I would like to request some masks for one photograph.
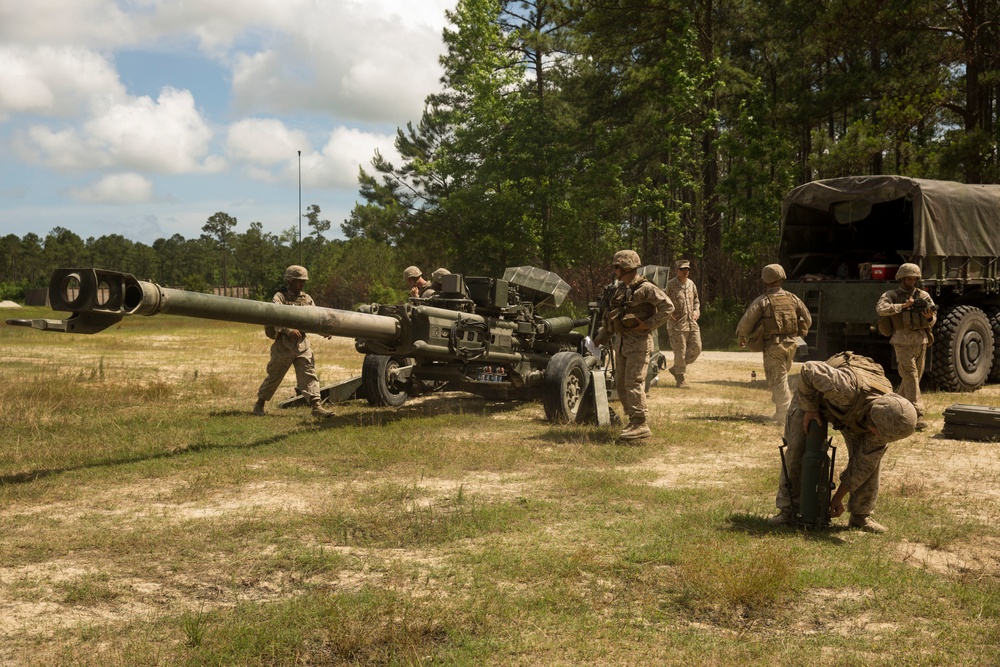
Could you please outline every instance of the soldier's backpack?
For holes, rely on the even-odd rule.
[[[863,389],[875,391],[882,394],[892,393],[892,384],[886,377],[883,367],[871,358],[849,351],[844,351],[834,355],[827,360],[827,364],[835,368],[848,367],[852,369]]]

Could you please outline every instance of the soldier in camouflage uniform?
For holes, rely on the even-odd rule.
[[[431,285],[434,291],[442,291],[442,280],[444,276],[451,275],[451,273],[448,269],[441,267],[432,272],[431,277]]]
[[[674,310],[667,322],[667,329],[674,360],[669,372],[675,377],[677,388],[688,388],[685,379],[686,367],[698,358],[702,350],[700,328],[697,322],[700,316],[700,304],[698,290],[693,281],[689,280],[690,270],[690,260],[678,260],[675,264],[675,277],[670,279],[667,283],[665,292],[674,306]]]
[[[922,430],[928,426],[923,419],[924,408],[919,385],[924,371],[927,346],[932,342],[932,330],[937,318],[930,293],[916,287],[921,275],[920,267],[912,263],[905,263],[899,267],[896,275],[901,284],[899,288],[887,291],[880,298],[876,306],[876,313],[881,317],[888,318],[892,331],[890,342],[893,347],[901,380],[899,393],[913,403],[918,415],[917,429]],[[916,299],[923,299],[927,307],[917,312],[912,308]]]
[[[419,268],[415,266],[409,266],[404,271],[404,278],[409,288],[409,296],[416,298],[428,298],[436,292],[432,287],[431,283],[424,279]]]
[[[614,352],[616,389],[628,422],[619,437],[624,440],[648,438],[652,435],[647,423],[647,408],[645,398],[645,376],[653,348],[652,332],[666,321],[673,309],[673,304],[662,290],[636,272],[641,260],[633,250],[621,250],[615,254],[612,267],[618,283],[609,307],[603,315],[602,327],[596,339],[599,344],[610,344]]]
[[[313,416],[323,418],[333,417],[333,413],[323,408],[314,362],[314,355],[305,333],[296,329],[267,326],[264,332],[274,340],[270,352],[270,360],[266,368],[267,376],[258,390],[258,400],[253,409],[254,415],[265,415],[265,402],[271,399],[291,365],[295,368],[298,392],[306,398],[312,407]],[[273,303],[285,305],[315,307],[313,300],[303,289],[309,274],[304,267],[293,265],[286,269],[284,276],[287,287],[274,294]]]
[[[802,460],[809,423],[827,421],[843,435],[848,451],[849,461],[840,476],[840,485],[830,500],[830,516],[835,519],[845,511],[843,500],[848,493],[849,526],[869,532],[882,533],[887,529],[869,517],[875,507],[879,488],[880,464],[888,443],[905,438],[913,433],[917,419],[916,411],[908,400],[894,393],[880,366],[869,358],[847,352],[836,355],[826,362],[807,361],[801,369],[797,390],[786,419],[784,435],[787,445],[776,502],[779,513],[768,520],[771,525],[791,524],[798,505]]]
[[[786,276],[781,264],[770,264],[763,268],[761,277],[767,288],[765,292],[752,302],[739,322],[736,333],[741,347],[747,347],[749,339],[756,335],[762,335],[762,346],[764,371],[776,410],[772,420],[779,424],[783,423],[791,400],[788,378],[796,350],[795,337],[805,336],[811,326],[812,318],[806,306],[797,296],[782,289],[781,285]]]

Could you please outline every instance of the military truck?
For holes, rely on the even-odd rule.
[[[783,287],[801,297],[813,314],[813,325],[806,339],[809,359],[824,359],[841,350],[852,350],[876,358],[889,372],[897,368],[889,339],[877,333],[875,305],[882,293],[899,285],[894,274],[900,264],[910,262],[921,267],[921,286],[931,294],[939,308],[923,380],[930,386],[947,391],[974,391],[989,381],[1000,381],[1000,204],[1000,185],[973,185],[896,176],[859,176],[816,181],[795,188],[783,200],[779,257],[788,277]]]

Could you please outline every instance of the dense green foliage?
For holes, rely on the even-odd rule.
[[[441,89],[428,94],[422,119],[397,131],[398,160],[377,154],[359,176],[361,201],[341,227],[348,241],[324,239],[331,225],[314,205],[304,217],[313,231],[299,243],[294,229],[274,237],[255,222],[243,234],[223,211],[209,217],[201,239],[159,239],[150,247],[114,235],[84,241],[66,229],[0,238],[0,282],[38,286],[53,266],[86,263],[129,270],[167,284],[197,289],[210,285],[247,285],[255,295],[267,295],[286,264],[304,262],[315,275],[310,290],[328,305],[345,306],[400,286],[399,271],[408,264],[478,275],[498,275],[505,266],[531,264],[555,270],[574,284],[576,300],[591,299],[606,279],[607,258],[619,247],[634,247],[646,263],[666,264],[683,255],[694,260],[704,302],[723,297],[743,300],[758,288],[751,267],[776,257],[781,198],[794,185],[825,177],[890,173],[973,183],[1000,181],[998,105],[1000,93],[1000,4],[962,0],[765,0],[460,0],[448,17]]]

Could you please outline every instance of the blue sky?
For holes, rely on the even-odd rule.
[[[145,244],[178,233],[187,238],[198,237],[207,218],[221,210],[237,218],[240,233],[256,220],[274,235],[298,225],[299,179],[301,173],[302,209],[317,203],[335,231],[356,202],[358,166],[368,166],[376,148],[391,157],[396,128],[419,119],[425,96],[438,90],[445,14],[455,0],[0,0],[0,235],[46,234],[55,227],[65,227],[85,238],[115,233]]]

